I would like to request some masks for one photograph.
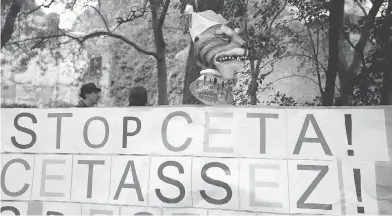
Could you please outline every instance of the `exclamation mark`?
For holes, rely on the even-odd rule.
[[[351,114],[345,114],[345,120],[346,132],[348,143],[348,145],[352,146],[352,119]],[[350,149],[348,149],[347,154],[348,152],[348,156],[354,156],[354,150]]]
[[[361,183],[361,174],[360,169],[354,169],[354,176],[356,191],[357,198],[360,203],[362,202]],[[360,213],[364,214],[365,210],[364,211],[364,207],[360,206],[357,207],[357,212]]]

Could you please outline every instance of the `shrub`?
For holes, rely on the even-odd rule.
[[[37,106],[25,104],[6,104],[2,103],[1,106],[1,108],[38,108]]]

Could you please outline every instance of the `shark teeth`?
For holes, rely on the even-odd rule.
[[[245,56],[231,55],[233,56],[221,56],[216,59],[219,62],[235,61],[241,62],[242,61],[246,61],[247,59],[247,57]]]

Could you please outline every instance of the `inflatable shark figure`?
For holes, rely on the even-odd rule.
[[[201,76],[189,86],[191,92],[195,97],[206,105],[223,104],[231,104],[235,101],[232,94],[232,90],[236,81],[236,72],[244,68],[247,60],[248,52],[246,48],[246,43],[238,34],[238,30],[237,32],[225,25],[229,22],[221,16],[210,10],[198,13],[195,13],[192,6],[188,5],[185,12],[189,15],[189,31],[194,44],[194,54],[198,65],[202,67]]]

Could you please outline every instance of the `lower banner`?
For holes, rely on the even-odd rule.
[[[153,215],[173,214],[177,211],[182,215],[181,209],[185,209],[191,215],[219,214],[220,210],[231,211],[235,214],[254,214],[265,213],[288,214],[313,214],[344,215],[359,214],[374,215],[378,214],[375,168],[375,162],[300,160],[286,160],[198,157],[179,156],[175,157],[151,156],[118,156],[86,155],[2,154],[2,173],[1,177],[2,201],[1,213],[11,212],[16,215],[139,215],[143,212]]]
[[[296,215],[392,215],[392,109],[303,109],[245,108],[163,107],[145,108],[40,109],[1,109],[1,215],[55,216],[66,215],[98,215],[102,216],[123,215]]]

